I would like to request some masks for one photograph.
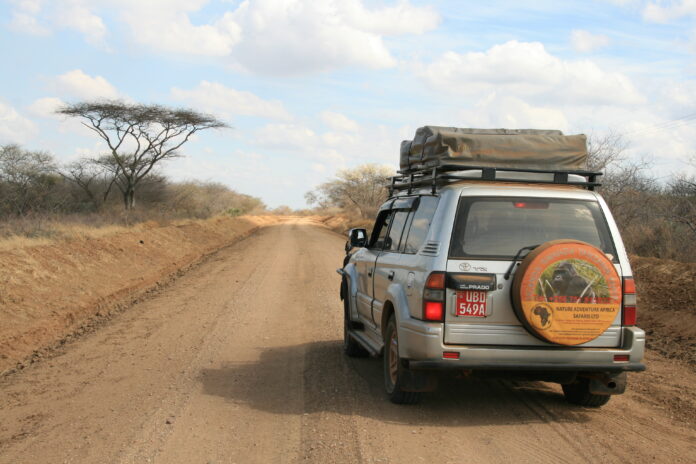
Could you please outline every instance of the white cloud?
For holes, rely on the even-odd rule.
[[[35,100],[28,108],[29,112],[36,116],[57,119],[61,119],[63,118],[55,113],[57,109],[65,105],[65,102],[58,98],[52,97],[46,97]]]
[[[470,109],[462,110],[459,115],[460,120],[465,121],[467,126],[478,127],[498,127],[514,129],[532,128],[537,129],[556,129],[568,131],[570,125],[567,118],[561,109],[547,106],[533,106],[518,98],[506,96],[502,96],[492,93],[476,102]]]
[[[495,91],[497,94],[516,97],[545,104],[601,105],[606,104],[630,105],[644,103],[644,98],[625,74],[604,70],[590,60],[569,61],[560,59],[548,53],[542,44],[511,41],[503,44],[494,46],[484,52],[471,52],[463,54],[447,52],[430,64],[419,64],[415,66],[416,72],[429,84],[439,92],[479,96]]]
[[[89,43],[96,45],[103,45],[107,29],[101,17],[95,14],[92,10],[99,6],[100,1],[80,0],[59,0],[49,2],[45,0],[15,0],[11,25],[14,30],[35,35],[46,35],[57,29],[65,29],[74,30],[82,34]],[[110,1],[104,0],[101,3]]]
[[[33,122],[20,114],[12,107],[0,101],[0,143],[25,143],[38,131]]]
[[[194,106],[208,112],[223,115],[230,118],[234,115],[257,116],[271,119],[288,120],[292,118],[281,102],[265,100],[248,91],[242,91],[227,87],[220,83],[201,81],[198,86],[190,90],[186,90],[174,87],[171,91],[172,95],[175,99],[186,101]]]
[[[102,44],[105,38],[107,32],[107,28],[101,18],[91,12],[88,6],[79,4],[78,2],[71,2],[63,8],[59,8],[54,17],[55,23],[60,27],[74,30],[83,34],[85,38],[89,43],[97,45]]]
[[[355,132],[359,130],[359,125],[353,120],[340,113],[333,112],[329,111],[325,111],[321,113],[321,118],[324,123],[330,128],[335,130],[342,131]]]
[[[206,4],[208,0],[149,0],[145,2],[138,0],[122,0],[114,4],[119,16],[128,26],[135,41],[157,51],[198,55],[223,56],[230,54],[232,47],[240,40],[241,30],[229,13],[208,24],[194,25],[188,15],[199,10]]]
[[[412,136],[415,127],[404,130],[382,125],[361,127],[356,131],[344,131],[336,130],[321,132],[307,125],[297,123],[287,124],[274,124],[265,126],[246,136],[248,143],[260,149],[268,149],[309,162],[323,166],[326,173],[333,173],[338,169],[365,163],[391,164],[392,168],[397,166],[398,160],[398,146],[405,136]]]
[[[110,84],[103,76],[91,76],[79,69],[75,69],[64,74],[60,75],[52,80],[57,91],[68,96],[87,100],[98,99],[115,99],[123,97],[112,84]]]
[[[334,7],[342,10],[347,22],[357,29],[385,35],[421,34],[433,29],[439,24],[440,18],[437,12],[431,7],[415,7],[403,0],[394,6],[387,6],[377,9],[370,10],[363,5],[362,1],[345,1],[337,2]]]
[[[50,34],[50,29],[43,26],[37,21],[36,17],[41,11],[41,0],[16,0],[12,3],[16,6],[12,13],[12,19],[10,22],[10,26],[13,30],[24,33],[41,36]]]
[[[658,23],[666,23],[674,19],[677,19],[686,16],[696,16],[696,1],[692,0],[676,0],[678,1],[664,2],[651,2],[646,5],[643,11],[643,17],[646,21]]]
[[[305,151],[315,148],[319,142],[316,133],[310,129],[301,125],[296,124],[274,123],[265,126],[255,132],[254,140],[258,146],[265,148],[290,150]]]
[[[28,14],[33,14],[33,15],[37,14],[41,11],[42,5],[41,5],[43,0],[13,0],[12,2],[15,6],[18,11],[24,12]]]
[[[393,7],[371,8],[365,7],[362,0],[260,0],[253,2],[246,0],[231,15],[243,32],[243,38],[233,51],[232,56],[236,63],[253,72],[265,74],[293,74],[316,71],[324,71],[347,66],[356,66],[377,69],[392,67],[397,63],[383,41],[383,35],[410,34],[419,34],[436,27],[440,17],[430,8],[416,7],[404,1]]]
[[[43,26],[37,21],[36,17],[31,14],[20,12],[14,12],[12,15],[12,19],[9,26],[15,31],[25,33],[32,35],[41,36],[49,35],[51,31],[48,27]]]
[[[156,51],[180,54],[229,57],[231,66],[265,74],[296,74],[356,66],[377,69],[392,67],[397,63],[384,42],[384,37],[423,33],[436,28],[441,19],[432,7],[413,6],[408,0],[399,0],[396,4],[380,6],[366,6],[364,0],[246,0],[215,18],[201,24],[192,23],[191,15],[200,12],[209,0],[56,0],[49,3],[42,0],[20,0],[15,7],[15,27],[34,33],[45,33],[53,29],[67,28],[81,32],[90,43],[102,44],[108,32],[103,20],[96,12],[114,12],[116,18],[125,24],[135,42]]]
[[[571,33],[571,44],[576,51],[583,53],[588,53],[607,46],[609,43],[609,39],[606,35],[600,34],[593,34],[585,30],[573,30]]]

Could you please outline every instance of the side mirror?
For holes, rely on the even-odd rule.
[[[346,242],[345,251],[348,252],[355,247],[365,247],[367,243],[367,233],[366,229],[356,228],[352,229],[348,232],[348,241]]]

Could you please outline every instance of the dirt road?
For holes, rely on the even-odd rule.
[[[307,462],[424,463],[529,462],[696,462],[696,435],[690,403],[674,399],[672,394],[693,394],[693,375],[671,383],[678,368],[659,358],[651,361],[652,373],[636,374],[628,380],[636,387],[598,411],[566,405],[556,385],[505,381],[460,380],[448,382],[417,406],[393,406],[383,397],[380,359],[348,359],[341,354],[342,307],[337,295],[343,240],[331,231],[300,221],[266,228],[233,246],[225,248],[145,302],[136,305],[99,330],[72,343],[52,357],[0,380],[0,463],[288,463]],[[663,387],[656,391],[649,375],[662,375]]]

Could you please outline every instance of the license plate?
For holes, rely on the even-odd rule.
[[[487,292],[483,291],[457,291],[456,310],[456,316],[482,317],[486,317],[487,301]]]

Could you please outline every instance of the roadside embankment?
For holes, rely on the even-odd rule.
[[[96,320],[105,318],[120,308],[124,307],[210,253],[242,238],[260,227],[282,222],[285,218],[276,216],[245,216],[236,218],[222,217],[163,226],[151,223],[121,229],[105,235],[35,243],[30,240],[0,247],[0,373],[22,365],[28,358],[41,356],[40,349],[60,343],[66,337],[81,331]]]
[[[679,262],[663,259],[632,256],[630,258],[637,286],[638,302],[638,326],[646,330],[648,347],[668,357],[687,362],[696,367],[696,263]]]
[[[374,224],[374,220],[353,218],[343,215],[333,215],[329,216],[319,217],[319,220],[327,227],[333,231],[345,237],[347,231],[352,228],[365,228],[370,230]]]

